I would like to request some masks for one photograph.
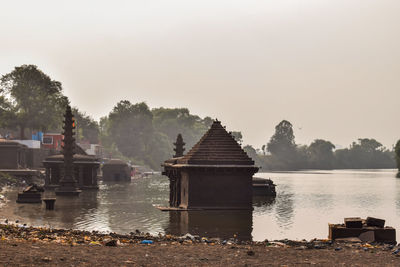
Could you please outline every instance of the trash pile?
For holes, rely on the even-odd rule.
[[[317,239],[296,241],[287,239],[270,241],[269,240],[259,241],[239,241],[235,235],[232,238],[225,240],[218,238],[209,238],[196,235],[187,234],[182,236],[176,236],[168,234],[163,234],[153,235],[137,230],[128,234],[106,233],[102,233],[98,231],[85,231],[66,229],[56,229],[41,227],[34,227],[18,223],[10,223],[6,220],[0,224],[0,241],[17,241],[41,242],[45,243],[52,242],[60,244],[74,246],[81,245],[108,246],[112,247],[132,245],[158,245],[162,246],[171,245],[179,245],[202,244],[213,246],[217,245],[228,246],[231,248],[236,248],[241,245],[248,246],[263,246],[267,247],[287,249],[291,248],[296,250],[327,249],[338,251],[345,249],[354,249],[372,252],[378,249],[386,251],[391,251],[395,256],[400,256],[400,246],[395,246],[396,243],[392,243],[364,242],[359,238],[339,238],[335,240],[325,239]]]
[[[240,242],[233,238],[229,240],[223,240],[216,238],[209,238],[196,236],[189,234],[182,236],[175,236],[167,234],[152,235],[148,233],[141,232],[137,230],[128,234],[106,233],[102,233],[98,231],[85,231],[66,229],[56,229],[41,227],[33,227],[18,223],[14,224],[6,220],[2,223],[0,223],[0,240],[8,240],[42,242],[52,242],[69,245],[87,244],[91,245],[118,246],[126,244],[145,244],[149,245],[161,242],[169,242],[173,244],[181,244],[206,243],[211,245],[222,244],[236,244]]]

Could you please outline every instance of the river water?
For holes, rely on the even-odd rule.
[[[18,219],[28,225],[87,230],[98,230],[106,232],[129,233],[137,229],[154,234],[165,233],[180,235],[188,233],[212,237],[228,238],[236,235],[239,239],[248,240],[300,239],[326,238],[328,234],[328,223],[342,223],[344,217],[376,217],[385,219],[387,225],[400,229],[400,179],[395,178],[396,170],[335,170],[331,171],[315,171],[259,173],[255,177],[271,178],[277,186],[277,195],[275,199],[259,198],[253,200],[254,211],[213,211],[167,212],[160,211],[156,206],[167,206],[169,193],[168,178],[158,175],[134,180],[130,183],[121,184],[113,183],[101,183],[99,191],[85,191],[77,198],[57,197],[55,211],[46,211],[43,204],[18,204],[16,202],[17,189],[6,191],[5,196],[9,200],[0,210],[0,218]],[[45,192],[49,197],[52,192]]]

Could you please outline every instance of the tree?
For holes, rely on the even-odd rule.
[[[76,108],[72,108],[74,109],[72,111],[75,117],[76,129],[76,137],[78,142],[85,140],[92,144],[97,144],[99,141],[99,124],[95,121],[89,116],[85,113],[80,111]]]
[[[234,138],[236,141],[237,142],[240,144],[242,144],[243,140],[242,139],[243,137],[241,132],[239,131],[234,131],[232,132],[231,133],[231,134]]]
[[[110,113],[108,117],[108,128],[109,134],[119,151],[126,157],[139,158],[143,158],[145,153],[147,144],[148,144],[153,133],[153,127],[152,122],[153,116],[147,105],[144,102],[132,105],[129,101],[125,100],[119,102]]]
[[[293,127],[291,123],[283,119],[275,128],[275,132],[267,145],[267,149],[271,154],[273,161],[279,161],[281,166],[287,166],[284,168],[291,169],[295,169],[297,168],[296,164],[297,158],[295,139],[293,131]]]
[[[392,168],[396,165],[394,161],[393,152],[388,150],[380,143],[374,139],[365,138],[361,138],[356,142],[352,143],[349,149],[341,149],[336,151],[335,154],[336,159],[338,168],[369,168],[373,169],[378,168]]]
[[[185,141],[188,151],[201,137],[205,133],[212,123],[212,119],[208,117],[202,119],[198,116],[190,114],[189,110],[186,108],[165,108],[161,107],[161,108],[152,109],[153,119],[153,125],[155,130],[162,133],[166,135],[172,144],[176,140],[176,136],[180,133]]]
[[[0,127],[15,128],[16,125],[15,124],[16,119],[15,114],[13,111],[11,103],[8,101],[7,100],[4,96],[0,95]]]
[[[333,150],[335,147],[331,142],[320,139],[315,139],[310,145],[307,150],[308,150],[309,163],[311,168],[318,169],[332,169],[334,166],[334,162],[335,158],[334,157]]]
[[[25,140],[24,132],[26,128],[38,130],[46,130],[50,128],[60,128],[62,120],[62,115],[65,108],[68,103],[68,99],[62,93],[62,87],[60,82],[53,80],[34,65],[23,65],[16,68],[11,72],[1,77],[0,84],[0,92],[3,97],[8,100],[11,106],[10,109],[14,114],[15,125],[19,126],[20,132],[20,138]]]
[[[397,142],[395,146],[395,155],[397,166],[397,167],[399,171],[397,175],[397,177],[399,177],[400,179],[400,140],[398,141]]]

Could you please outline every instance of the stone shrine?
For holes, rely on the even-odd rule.
[[[64,171],[59,181],[59,186],[55,190],[56,195],[62,195],[77,196],[82,192],[78,188],[74,173],[73,158],[75,146],[75,140],[73,136],[74,134],[75,125],[71,109],[71,108],[68,104],[64,118],[64,130],[63,134],[64,136],[62,149],[62,153],[64,157]]]
[[[232,135],[225,130],[220,121],[215,120],[210,128],[193,148],[183,157],[173,158],[164,162],[163,166],[164,170],[163,174],[169,177],[171,185],[170,200],[170,207],[165,210],[229,209],[252,209],[252,175],[257,172],[259,168],[254,165],[254,161],[250,158],[236,141]]]

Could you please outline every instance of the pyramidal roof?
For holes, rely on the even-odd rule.
[[[185,155],[177,160],[178,164],[208,165],[254,165],[254,162],[246,153],[236,141],[232,135],[225,130],[220,121],[215,120],[210,128],[193,148]]]

